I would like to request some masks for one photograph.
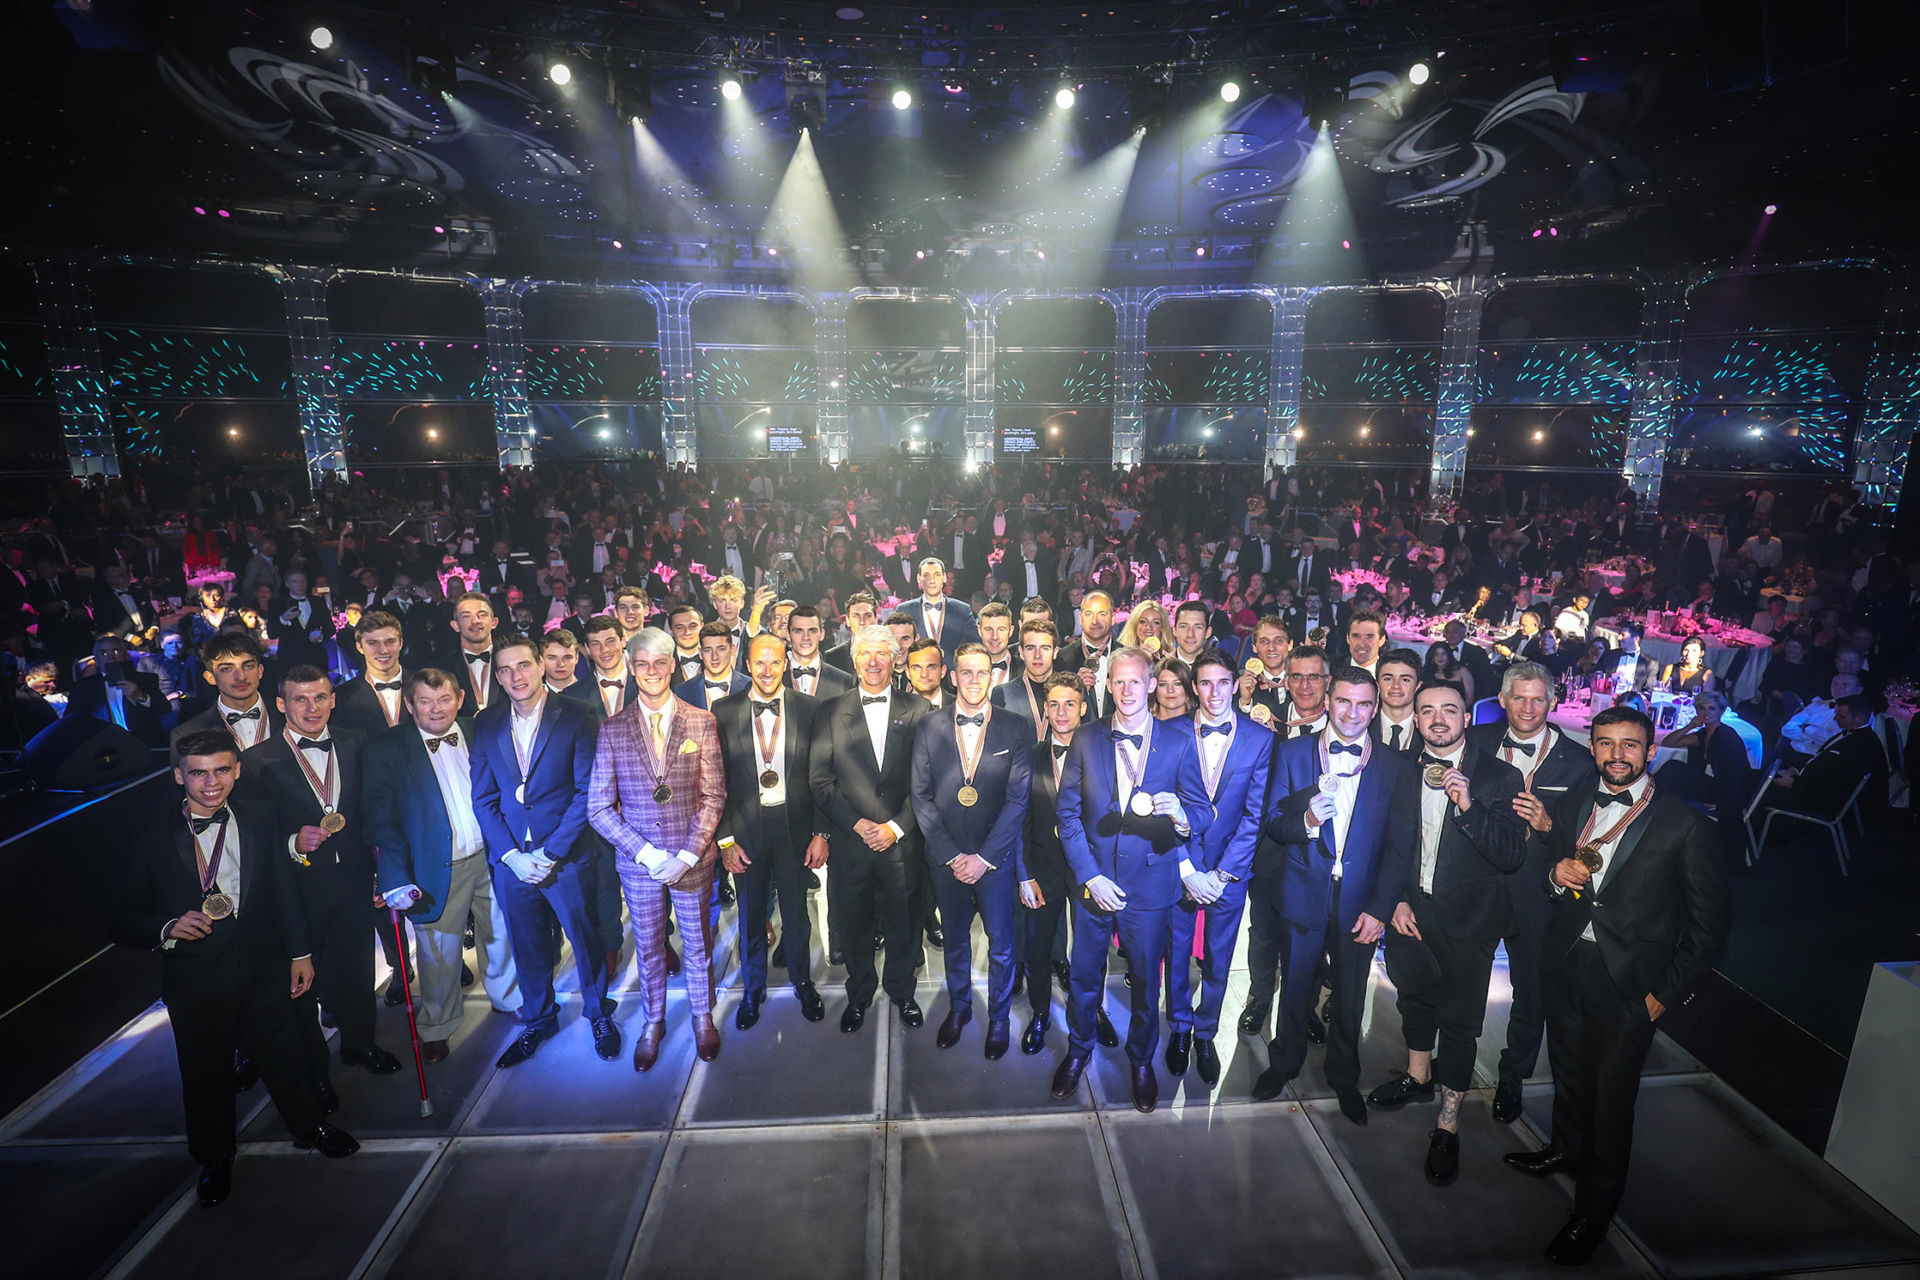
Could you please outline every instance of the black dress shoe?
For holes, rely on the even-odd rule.
[[[472,987],[475,981],[475,976],[470,967],[463,962],[461,968],[461,976],[460,985],[462,989],[467,989]]]
[[[1424,1171],[1427,1181],[1434,1186],[1447,1186],[1454,1182],[1457,1177],[1459,1166],[1459,1139],[1457,1133],[1438,1128],[1432,1130]]]
[[[1036,1055],[1044,1050],[1046,1034],[1050,1027],[1050,1015],[1038,1015],[1032,1018],[1023,1032],[1020,1042],[1021,1052],[1025,1055]]]
[[[370,1074],[381,1075],[389,1074],[399,1071],[401,1064],[396,1056],[376,1045],[371,1045],[364,1053],[354,1058],[349,1058],[343,1054],[342,1059],[343,1063],[363,1066]]]
[[[924,1016],[922,1011],[915,1000],[910,998],[898,1003],[899,1014],[904,1025],[909,1028],[918,1028],[924,1025]]]
[[[937,925],[929,925],[925,930],[926,944],[937,949],[944,950],[944,935],[941,927]]]
[[[463,949],[475,949],[477,945],[475,930],[475,919],[469,914],[463,933]]]
[[[1431,1080],[1424,1082],[1417,1081],[1409,1074],[1403,1074],[1373,1089],[1367,1096],[1367,1100],[1371,1105],[1387,1110],[1395,1110],[1413,1101],[1432,1101],[1435,1095],[1435,1085]]]
[[[971,1020],[970,1010],[950,1009],[949,1013],[944,1019],[937,1032],[935,1045],[942,1049],[952,1048],[960,1041],[962,1030]]]
[[[202,1166],[196,1189],[199,1204],[204,1208],[212,1208],[224,1202],[229,1195],[231,1183],[232,1157],[223,1157]]]
[[[1096,1038],[1101,1045],[1109,1048],[1118,1047],[1121,1039],[1104,1009],[1096,1006],[1095,1016],[1096,1022]]]
[[[846,957],[844,951],[834,950],[829,952],[829,964],[832,966],[844,966],[846,963]]]
[[[1123,985],[1130,990],[1134,987],[1134,974],[1130,968],[1123,975]]]
[[[825,1016],[825,1004],[812,982],[796,984],[795,990],[803,1017],[810,1022],[821,1022]]]
[[[840,1030],[844,1033],[858,1032],[863,1025],[867,1012],[868,1006],[849,1004],[843,1012],[840,1022]]]
[[[1281,1072],[1278,1068],[1269,1067],[1257,1077],[1252,1088],[1251,1095],[1255,1101],[1271,1101],[1281,1096],[1292,1076]]]
[[[312,1085],[313,1096],[323,1115],[333,1114],[339,1108],[339,1098],[329,1079],[322,1079]]]
[[[1011,994],[1017,996],[1023,993],[1025,988],[1025,969],[1016,967],[1011,986]]]
[[[1169,1036],[1165,1059],[1170,1074],[1175,1077],[1184,1076],[1190,1061],[1193,1038],[1191,1032],[1175,1032]]]
[[[984,1056],[989,1060],[998,1060],[1005,1055],[1010,1043],[1010,1023],[1006,1020],[991,1021],[984,1042]]]
[[[596,1054],[600,1059],[611,1061],[619,1057],[621,1046],[621,1033],[611,1017],[603,1016],[591,1019],[590,1026]]]
[[[1569,1219],[1548,1245],[1546,1256],[1557,1265],[1579,1265],[1588,1262],[1606,1238],[1607,1226],[1576,1216]]]
[[[399,1006],[404,1002],[406,995],[406,985],[396,974],[390,981],[385,991],[384,998],[385,1005],[390,1008]]]
[[[1537,1150],[1508,1152],[1502,1156],[1503,1162],[1509,1167],[1536,1178],[1542,1178],[1558,1173],[1572,1173],[1573,1163],[1572,1157],[1550,1145]]]
[[[503,1069],[519,1065],[534,1056],[539,1043],[553,1034],[551,1030],[540,1030],[533,1028],[527,1028],[511,1043],[496,1063],[496,1067]]]
[[[1132,1101],[1135,1109],[1143,1113],[1150,1113],[1156,1109],[1159,1093],[1158,1083],[1152,1062],[1133,1064],[1131,1076]]]
[[[1337,1090],[1337,1099],[1340,1111],[1350,1122],[1365,1127],[1369,1122],[1366,1101],[1355,1087]]]
[[[293,1145],[300,1150],[316,1150],[326,1158],[343,1158],[351,1155],[359,1150],[359,1144],[349,1133],[323,1122],[306,1138],[293,1138]]]
[[[743,998],[737,1009],[734,1024],[737,1030],[747,1030],[756,1024],[760,1017],[761,1001],[753,996]]]
[[[1265,1038],[1271,1008],[1269,1002],[1262,1001],[1246,1007],[1238,1023],[1240,1034]]]
[[[1050,1095],[1061,1100],[1072,1096],[1090,1060],[1090,1054],[1069,1054],[1056,1069],[1050,1087]]]
[[[1492,1114],[1496,1122],[1510,1125],[1522,1115],[1522,1090],[1519,1080],[1502,1077],[1497,1084],[1493,1099]]]
[[[730,880],[722,877],[719,884],[719,897],[723,906],[733,905],[736,900],[736,895]]]
[[[1065,961],[1058,961],[1053,966],[1053,972],[1063,990],[1069,988],[1071,983],[1071,973],[1069,964]]]
[[[805,878],[806,886],[809,891],[817,891],[822,888],[822,883],[814,870],[809,869],[805,873]]]
[[[1194,1065],[1203,1083],[1210,1089],[1218,1084],[1221,1073],[1221,1063],[1212,1040],[1196,1038],[1193,1045],[1193,1059]]]
[[[1326,1031],[1325,1026],[1318,1014],[1310,1009],[1307,1014],[1306,1023],[1306,1037],[1309,1043],[1316,1045],[1324,1045],[1326,1041]]]
[[[258,1081],[259,1075],[257,1063],[250,1056],[240,1055],[236,1059],[234,1071],[234,1090],[236,1094],[248,1092]]]

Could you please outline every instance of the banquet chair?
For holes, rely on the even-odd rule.
[[[1825,828],[1833,840],[1842,876],[1846,877],[1849,848],[1845,832],[1845,822],[1849,812],[1857,810],[1859,799],[1870,778],[1863,775],[1857,782],[1847,800],[1835,814],[1829,816],[1782,808],[1775,808],[1769,811],[1758,842],[1758,849],[1763,849],[1773,821],[1778,817],[1787,817]]]
[[[1498,723],[1505,714],[1497,697],[1490,697],[1477,700],[1473,705],[1473,725],[1479,725]]]
[[[1752,817],[1759,808],[1781,767],[1780,760],[1774,759],[1762,773],[1758,784],[1742,811],[1741,820],[1747,839],[1746,865],[1750,867],[1759,859],[1759,842],[1755,836],[1751,824]]]

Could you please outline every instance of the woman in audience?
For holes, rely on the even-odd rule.
[[[1705,644],[1697,637],[1690,637],[1683,643],[1678,663],[1668,666],[1663,675],[1663,680],[1670,692],[1691,694],[1714,688],[1714,673],[1706,664]]]

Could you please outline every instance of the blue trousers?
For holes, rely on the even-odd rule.
[[[1245,890],[1227,893],[1208,906],[1190,913],[1176,906],[1171,913],[1167,1015],[1171,1032],[1190,1032],[1202,1040],[1213,1040],[1217,1032],[1237,934],[1245,907]],[[1204,930],[1200,998],[1197,1006],[1193,1002],[1191,957],[1195,933]]]
[[[523,999],[517,1017],[526,1028],[550,1032],[557,1027],[558,1017],[551,978],[558,959],[548,923],[549,910],[557,919],[572,948],[583,998],[583,1016],[600,1017],[607,982],[595,903],[597,867],[589,851],[583,847],[580,855],[559,863],[547,884],[537,887],[524,883],[502,862],[492,867],[495,898],[504,913]]]
[[[1117,930],[1133,976],[1126,1048],[1129,1058],[1136,1064],[1152,1061],[1159,1038],[1160,973],[1168,951],[1172,907],[1150,909],[1130,906],[1111,914],[1098,912],[1076,889],[1070,964],[1071,984],[1069,1010],[1070,1053],[1090,1054],[1096,1041],[1095,1012],[1102,998],[1110,936]]]
[[[988,1012],[990,1023],[1009,1020],[1015,952],[1015,911],[1019,891],[1011,865],[989,872],[972,886],[960,882],[949,867],[940,865],[929,868],[931,884],[942,922],[947,989],[954,1010],[971,1011],[972,999],[972,963],[971,926],[976,911],[980,917],[989,943]]]

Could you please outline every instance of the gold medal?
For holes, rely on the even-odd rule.
[[[1135,789],[1129,801],[1129,809],[1135,815],[1141,817],[1151,816],[1154,811],[1153,801],[1150,795],[1143,790]]]
[[[337,811],[329,811],[321,818],[320,827],[331,835],[340,833],[345,829],[347,824],[344,816]]]
[[[760,786],[764,789],[771,789],[779,784],[779,774],[769,767],[759,775]]]
[[[218,920],[228,918],[234,914],[236,907],[233,898],[223,892],[214,892],[204,898],[201,910],[209,919]]]
[[[1425,785],[1433,789],[1441,789],[1444,785],[1447,772],[1446,766],[1436,763],[1427,765],[1423,771],[1422,778]]]
[[[956,798],[963,807],[972,807],[978,803],[978,791],[972,785],[964,785],[958,790]]]
[[[1149,654],[1158,654],[1161,648],[1161,644],[1158,638],[1154,636],[1142,637],[1141,648]]]
[[[1263,677],[1266,673],[1266,669],[1262,660],[1256,656],[1248,659],[1243,666],[1243,674],[1250,674],[1256,677]]]
[[[1274,720],[1274,712],[1264,704],[1256,704],[1249,714],[1251,719],[1257,724],[1270,727]]]
[[[1330,772],[1321,774],[1318,781],[1319,791],[1324,794],[1333,795],[1337,792],[1339,784],[1338,775]]]
[[[1602,868],[1604,862],[1600,851],[1595,845],[1581,845],[1576,851],[1575,857],[1589,872],[1597,874]]]

